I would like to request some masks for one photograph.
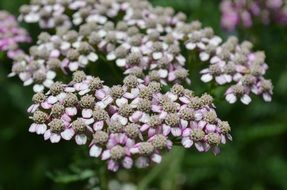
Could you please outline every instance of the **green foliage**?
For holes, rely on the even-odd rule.
[[[121,181],[131,181],[138,185],[141,190],[153,187],[166,190],[181,189],[250,189],[254,190],[273,189],[287,189],[287,151],[286,147],[287,125],[287,57],[286,53],[287,45],[286,27],[272,25],[268,26],[256,25],[250,29],[240,30],[236,33],[242,40],[248,39],[255,43],[255,48],[265,50],[269,66],[268,77],[272,79],[275,87],[274,92],[274,98],[272,103],[264,103],[260,98],[255,98],[251,105],[247,107],[239,104],[231,105],[221,101],[216,103],[218,111],[223,119],[230,121],[234,141],[222,147],[222,153],[215,157],[211,153],[201,154],[194,151],[186,151],[182,149],[176,149],[165,155],[163,162],[159,165],[150,169],[142,170],[133,170],[132,174],[126,171],[121,171],[117,174],[107,174],[102,172],[101,164],[88,157],[87,151],[80,147],[64,143],[53,145],[44,141],[41,137],[29,134],[28,130],[29,122],[28,117],[25,111],[31,102],[32,92],[31,88],[24,88],[19,80],[6,78],[12,65],[4,56],[0,54],[0,113],[1,117],[0,136],[0,189],[37,189],[62,190],[85,189],[92,186],[96,186],[103,177],[116,177]],[[188,15],[189,20],[197,19],[214,28],[217,33],[226,38],[229,34],[222,31],[219,24],[220,18],[218,1],[210,0],[151,0],[156,5],[171,6],[178,11],[182,11]],[[16,14],[19,6],[29,0],[19,0],[15,1],[1,0],[0,9],[6,9]],[[191,78],[195,80],[193,88],[200,92],[203,84],[196,80],[198,71],[202,66],[198,65],[190,68]],[[107,76],[107,80],[112,83],[112,78],[109,74],[110,67],[106,65],[99,65],[95,74],[101,73],[101,76]],[[220,88],[212,93],[217,96],[224,89]],[[101,175],[101,179],[95,179],[94,175]]]

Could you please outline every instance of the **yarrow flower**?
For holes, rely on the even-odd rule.
[[[194,141],[195,147],[200,151],[212,150],[216,155],[219,151],[219,144],[225,144],[227,139],[231,140],[229,123],[219,120],[215,112],[212,97],[206,94],[199,97],[193,95],[192,91],[186,89],[179,84],[175,84],[169,92],[164,93],[161,84],[157,82],[151,82],[147,83],[134,75],[128,75],[123,81],[124,85],[117,85],[110,88],[104,85],[102,81],[98,78],[87,76],[84,72],[78,71],[73,75],[73,79],[69,84],[65,84],[58,82],[54,83],[46,94],[40,92],[34,95],[33,100],[34,103],[29,107],[28,112],[32,114],[31,118],[33,122],[28,131],[44,136],[44,140],[49,140],[53,143],[58,143],[61,139],[70,140],[74,139],[78,145],[90,144],[90,156],[99,158],[102,160],[107,160],[109,170],[116,171],[121,167],[129,169],[133,166],[140,168],[146,167],[154,163],[160,163],[162,158],[162,153],[171,149],[174,142],[174,136],[186,148],[191,148]]]
[[[26,43],[31,41],[30,37],[29,36],[26,31],[19,26],[15,17],[9,14],[8,12],[4,11],[0,11],[0,52],[7,52],[7,54],[9,58],[13,58],[18,55],[21,51],[19,48],[19,44],[22,43]]]
[[[225,93],[225,99],[230,103],[235,103],[238,99],[245,104],[251,103],[251,94],[262,95],[265,101],[271,101],[272,87],[271,81],[263,78],[268,68],[265,62],[265,56],[263,52],[253,52],[251,42],[245,42],[239,43],[237,37],[231,37],[225,42],[209,27],[203,27],[200,21],[186,22],[186,16],[182,13],[176,13],[172,8],[154,7],[146,0],[107,0],[35,0],[29,5],[23,5],[20,9],[21,14],[18,19],[27,23],[37,23],[44,31],[39,34],[36,44],[30,48],[29,53],[22,52],[13,57],[12,71],[9,76],[19,76],[25,86],[33,84],[33,89],[36,93],[33,97],[33,103],[27,110],[31,115],[32,123],[28,131],[37,134],[54,143],[73,140],[79,145],[89,146],[89,155],[93,157],[107,162],[107,168],[112,171],[116,171],[120,168],[143,168],[161,162],[163,153],[172,149],[177,143],[187,149],[194,148],[200,152],[212,151],[215,155],[219,153],[219,146],[231,139],[229,123],[221,120],[216,112],[213,97],[206,93],[198,96],[183,86],[192,84],[186,67],[187,61],[187,53],[192,53],[198,55],[199,59],[207,65],[200,73],[202,82],[214,82],[219,85],[230,84]],[[99,60],[103,62],[113,63],[122,70],[125,75],[122,84],[107,86],[100,78],[85,74],[87,67]],[[70,83],[64,83],[61,79],[62,73],[71,77]]]
[[[226,92],[226,100],[232,104],[239,98],[244,104],[249,104],[251,100],[250,93],[258,95],[264,94],[264,100],[271,101],[272,85],[263,90],[262,84],[269,80],[264,78],[267,68],[263,54],[259,52],[252,52],[252,44],[246,41],[238,45],[238,40],[233,36],[223,43],[221,38],[215,35],[213,29],[209,27],[203,28],[201,23],[197,21],[186,23],[186,16],[181,13],[175,14],[172,8],[153,7],[146,1],[139,2],[132,0],[123,2],[119,0],[107,1],[99,1],[95,7],[90,1],[80,1],[72,0],[70,4],[58,1],[51,3],[40,0],[31,5],[24,5],[22,9],[30,11],[23,12],[20,17],[29,23],[45,21],[45,17],[39,16],[41,11],[47,9],[50,14],[54,15],[53,8],[62,10],[56,13],[65,15],[67,9],[73,14],[72,18],[67,15],[71,25],[75,25],[77,29],[73,29],[69,26],[63,25],[59,27],[55,25],[50,26],[56,28],[56,34],[40,33],[37,45],[32,47],[29,55],[21,56],[20,59],[16,59],[10,76],[19,75],[25,86],[34,83],[34,92],[43,91],[45,87],[49,88],[52,83],[56,80],[58,71],[68,74],[86,68],[88,64],[98,60],[98,55],[105,56],[108,61],[112,61],[123,70],[126,75],[132,74],[142,78],[145,82],[156,81],[164,85],[185,82],[190,83],[188,71],[185,67],[186,59],[180,47],[184,46],[187,50],[197,52],[201,61],[210,63],[209,67],[201,71],[203,82],[209,82],[214,79],[220,85],[235,82],[237,86],[243,86],[243,90],[236,91],[234,86],[230,86]],[[30,16],[39,18],[31,21]],[[114,19],[120,14],[121,19]],[[43,28],[51,28],[45,26],[39,25]],[[41,78],[37,77],[42,72]],[[54,17],[46,17],[51,19]]]
[[[260,20],[264,24],[268,24],[271,22],[275,22],[283,25],[287,25],[287,17],[286,2],[283,0],[253,0],[249,1],[245,0],[222,0],[220,7],[222,15],[221,20],[221,24],[223,28],[231,31],[235,29],[238,25],[242,25],[247,28],[252,26],[255,19]]]
[[[210,63],[210,67],[201,71],[202,76],[201,79],[204,82],[209,82],[213,80],[219,85],[234,83],[236,83],[229,87],[226,92],[226,100],[230,103],[235,103],[237,99],[240,99],[242,103],[247,104],[251,102],[250,94],[252,93],[256,95],[263,95],[263,99],[268,102],[271,101],[271,97],[273,88],[272,83],[264,78],[265,73],[268,68],[267,64],[265,62],[265,54],[262,52],[251,52],[252,45],[250,42],[246,41],[238,45],[238,41],[236,37],[230,37],[226,42],[219,46],[212,52],[208,55]]]

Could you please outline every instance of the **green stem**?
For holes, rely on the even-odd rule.
[[[100,181],[100,186],[101,190],[108,190],[108,180],[109,182],[108,177],[108,173],[107,169],[105,165],[103,165],[100,169],[100,177],[99,175]]]
[[[161,172],[162,173],[166,172],[166,169],[170,167],[172,164],[174,160],[178,160],[179,163],[180,161],[183,156],[181,148],[175,148],[174,150],[167,154],[163,161],[160,165],[156,166],[150,171],[148,175],[147,175],[142,179],[138,185],[138,190],[144,190],[148,189],[149,186],[156,178],[161,176]],[[179,164],[176,165],[179,166]],[[178,158],[179,157],[181,158]],[[175,159],[176,158],[178,159]]]

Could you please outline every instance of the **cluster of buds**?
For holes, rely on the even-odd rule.
[[[200,57],[202,61],[209,60],[210,64],[209,68],[204,69],[200,72],[202,73],[201,80],[204,82],[209,82],[213,80],[219,85],[232,84],[226,91],[226,99],[230,104],[235,103],[239,98],[243,104],[249,104],[251,100],[250,94],[261,95],[266,102],[270,102],[273,88],[271,81],[265,79],[264,76],[268,67],[265,61],[265,54],[262,52],[251,52],[252,44],[246,40],[239,45],[237,37],[229,37],[227,41],[221,45],[215,48],[210,52],[208,48],[200,53]]]
[[[34,84],[34,88],[33,88],[35,92],[42,92],[46,88],[50,88],[55,81],[57,73],[61,73],[68,74],[86,67],[89,62],[95,62],[98,60],[98,56],[95,52],[94,48],[90,44],[83,40],[83,37],[73,30],[72,30],[52,35],[46,32],[42,32],[38,37],[37,45],[31,47],[30,50],[29,55],[22,53],[14,58],[14,63],[12,67],[12,71],[9,76],[13,76],[18,75],[21,80],[23,81],[25,86],[28,85]]]
[[[173,85],[169,92],[164,92],[161,83],[152,81],[147,82],[133,75],[126,76],[123,81],[123,85],[116,85],[111,87],[105,86],[99,78],[85,75],[83,71],[78,71],[73,74],[73,79],[69,84],[65,84],[58,82],[54,83],[46,94],[40,92],[35,94],[33,98],[33,104],[29,107],[28,112],[32,114],[31,118],[34,122],[30,127],[28,131],[43,135],[45,140],[49,140],[53,143],[58,143],[61,139],[68,140],[74,139],[78,145],[89,145],[90,149],[89,153],[91,157],[96,157],[102,160],[106,160],[109,170],[116,171],[121,167],[129,169],[135,166],[139,168],[146,167],[154,163],[161,163],[162,153],[171,149],[174,143],[178,143],[187,148],[195,147],[198,151],[203,152],[211,150],[216,154],[219,153],[219,145],[226,143],[227,139],[231,140],[230,131],[230,127],[228,123],[220,120],[217,116],[213,103],[213,99],[210,95],[205,94],[200,97],[194,95],[192,91],[186,89],[182,86],[178,84]]]
[[[9,58],[13,58],[18,55],[21,51],[19,48],[19,43],[30,42],[30,38],[25,30],[21,28],[20,27],[17,22],[14,16],[10,15],[8,12],[4,11],[0,11],[0,52],[7,52],[7,54]]]
[[[21,9],[21,19],[29,23],[39,23],[41,28],[55,28],[55,34],[42,33],[39,36],[37,45],[32,47],[29,55],[22,55],[16,58],[13,66],[11,76],[18,75],[25,85],[34,84],[34,91],[39,92],[51,86],[57,80],[57,73],[61,72],[66,74],[84,69],[88,64],[97,60],[99,55],[121,67],[126,75],[133,74],[147,82],[155,81],[165,85],[172,85],[176,83],[190,82],[188,71],[185,67],[187,55],[183,55],[182,47],[199,54],[200,60],[204,62],[210,62],[210,67],[202,71],[202,78],[205,83],[215,78],[220,85],[234,81],[238,84],[229,88],[227,92],[227,100],[232,103],[236,101],[238,94],[245,104],[250,102],[249,92],[259,95],[263,94],[265,100],[270,101],[272,92],[272,84],[263,77],[267,68],[262,54],[252,52],[249,42],[238,45],[234,37],[223,44],[221,38],[215,35],[213,29],[209,27],[203,28],[200,22],[194,21],[190,23],[186,23],[186,16],[182,13],[177,13],[171,8],[154,7],[147,1],[127,0],[129,1],[115,0],[106,1],[102,0],[82,0],[54,1],[37,0],[30,5],[24,5]],[[54,20],[59,16],[66,19],[58,26]],[[247,85],[245,79],[249,80]]]
[[[255,19],[259,19],[262,23],[267,24],[273,21],[280,24],[285,25],[287,24],[287,9],[285,0],[250,0],[252,1],[244,0],[222,0],[221,5],[221,10],[222,14],[221,23],[222,27],[228,30],[234,30],[238,25],[242,25],[247,28],[252,26]]]
[[[185,16],[181,13],[174,15],[172,9],[154,8],[146,1],[139,2],[134,0],[126,1],[115,0],[111,1],[80,1],[74,0],[69,2],[55,1],[51,2],[45,1],[38,1],[34,2],[30,5],[24,5],[20,10],[22,13],[20,19],[30,23],[38,22],[41,28],[56,28],[56,34],[51,36],[49,40],[47,35],[40,35],[46,40],[40,40],[38,44],[42,52],[44,48],[47,60],[43,63],[48,67],[49,59],[55,59],[51,54],[56,48],[56,56],[60,55],[64,59],[57,62],[60,68],[68,65],[70,71],[76,71],[80,66],[73,60],[71,65],[65,61],[68,54],[72,58],[76,58],[83,53],[73,51],[67,54],[65,50],[74,45],[79,46],[79,40],[92,48],[86,48],[87,52],[95,51],[105,55],[107,60],[114,61],[116,65],[124,69],[125,73],[128,74],[138,71],[139,67],[147,73],[146,80],[157,80],[164,84],[186,80],[187,82],[191,81],[187,78],[188,73],[184,66],[186,61],[180,50],[180,42],[177,38],[178,33],[171,34],[175,28],[184,25]],[[66,18],[65,22],[71,24],[56,26],[54,20],[60,15]],[[85,59],[85,64],[80,64],[83,68],[90,60]],[[161,22],[157,23],[157,17],[160,17]],[[70,29],[74,27],[79,28],[77,31]],[[72,13],[72,16],[66,15],[66,12]],[[49,47],[45,48],[46,41]],[[67,38],[61,38],[66,34]],[[35,71],[28,69],[30,73]],[[122,17],[119,21],[118,17]]]

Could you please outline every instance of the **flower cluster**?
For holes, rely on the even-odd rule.
[[[162,153],[172,148],[173,144],[177,142],[182,144],[185,148],[191,148],[193,144],[199,152],[205,152],[211,149],[216,155],[219,151],[219,145],[226,143],[227,139],[231,140],[230,131],[230,127],[228,123],[219,119],[215,111],[213,103],[213,99],[209,94],[204,94],[200,97],[194,95],[192,91],[186,89],[182,86],[178,84],[173,85],[169,91],[164,93],[160,82],[147,82],[133,75],[126,76],[123,81],[123,85],[117,85],[110,87],[105,86],[99,78],[85,75],[83,71],[78,71],[73,74],[73,79],[69,84],[65,84],[58,82],[54,83],[46,94],[40,92],[35,94],[33,98],[33,104],[29,107],[28,112],[32,114],[31,119],[35,122],[30,126],[29,131],[44,136],[44,140],[49,140],[53,143],[58,143],[61,139],[68,140],[74,139],[78,145],[88,144],[90,148],[90,156],[99,158],[107,161],[109,170],[116,171],[121,167],[129,169],[133,166],[140,168],[146,167],[153,163],[158,163],[161,161]]]
[[[20,28],[14,16],[10,15],[8,12],[4,11],[0,11],[0,52],[7,52],[8,58],[12,58],[21,53],[21,50],[20,50],[18,45],[19,43],[30,42],[30,38],[27,33],[24,29]]]
[[[182,86],[191,83],[186,65],[191,52],[199,57],[199,60],[207,65],[200,73],[202,82],[209,82],[214,81],[218,85],[228,85],[225,94],[225,99],[230,103],[234,103],[239,99],[243,103],[248,105],[251,101],[251,94],[262,95],[265,101],[271,101],[272,89],[272,82],[264,78],[268,67],[265,61],[265,53],[252,51],[252,44],[246,41],[239,44],[237,37],[231,37],[225,41],[215,35],[213,29],[209,27],[203,27],[199,21],[187,22],[184,13],[176,13],[172,8],[154,7],[146,0],[35,0],[29,5],[23,5],[20,9],[21,14],[18,18],[27,23],[37,23],[45,32],[40,33],[36,44],[30,48],[29,53],[20,52],[13,59],[12,71],[9,76],[19,76],[25,86],[33,84],[33,89],[36,93],[33,97],[33,104],[27,109],[33,121],[29,129],[30,132],[43,135],[45,140],[57,143],[63,140],[75,140],[77,145],[89,145],[89,155],[105,161],[109,170],[116,171],[121,167],[128,169],[133,167],[142,168],[161,161],[163,153],[171,149],[175,145],[180,145],[188,149],[194,147],[200,152],[212,151],[215,155],[219,153],[219,145],[231,140],[229,123],[218,118],[212,96],[205,94],[197,96],[190,90]],[[84,74],[86,69],[99,60],[112,63],[123,70],[125,76],[122,85],[106,86],[100,78]],[[60,77],[64,74],[71,77],[70,83],[63,83]]]
[[[79,35],[76,31],[70,30],[58,34],[52,35],[48,33],[44,32],[39,35],[37,45],[30,47],[30,51],[29,56],[23,53],[14,58],[14,63],[12,69],[12,71],[9,76],[19,75],[20,79],[23,81],[25,86],[27,85],[34,84],[34,91],[39,92],[43,91],[45,87],[50,88],[53,83],[57,73],[63,73],[67,74],[78,70],[85,67],[90,62],[95,62],[98,60],[98,56],[95,52],[94,48],[90,44],[83,40],[83,37]]]
[[[173,34],[172,33],[176,26],[182,25],[186,17],[182,14],[173,15],[173,9],[153,8],[148,2],[144,1],[140,2],[131,0],[126,2],[122,1],[101,1],[97,2],[89,1],[77,1],[73,0],[68,4],[61,1],[51,3],[44,1],[37,1],[30,5],[26,5],[22,6],[20,19],[30,23],[39,22],[41,28],[52,28],[56,27],[58,32],[49,39],[46,34],[40,36],[45,38],[45,41],[40,41],[39,46],[42,50],[47,40],[49,46],[46,55],[50,55],[53,50],[57,49],[58,55],[66,57],[77,58],[84,53],[72,51],[69,55],[65,52],[73,46],[79,46],[79,40],[92,48],[85,49],[88,53],[94,50],[105,55],[107,60],[115,62],[117,66],[122,67],[127,75],[136,71],[140,68],[148,73],[147,80],[158,80],[165,84],[168,82],[173,82],[185,80],[189,82],[187,70],[184,67],[186,61],[184,57],[180,52],[180,43],[176,36],[179,35],[179,31]],[[68,66],[69,70],[74,71],[79,68],[79,64],[72,60],[72,64],[67,63],[67,61],[60,60],[58,63],[61,67]],[[59,15],[66,18],[65,22],[70,24],[57,26],[54,21]],[[71,18],[64,14],[67,12],[73,12]],[[84,64],[80,64],[83,68],[89,60],[85,59]],[[161,16],[161,22],[157,24],[156,19]],[[76,31],[72,29],[72,26],[80,28]],[[47,56],[47,59],[55,58],[52,56]],[[44,64],[47,65],[49,60],[45,60]],[[115,18],[123,17],[119,20]],[[61,11],[55,11],[56,8]],[[43,11],[48,14],[42,14]],[[94,55],[92,59],[96,59]],[[33,72],[29,68],[29,72]],[[184,38],[182,33],[181,38]]]
[[[226,93],[228,101],[232,103],[236,101],[237,97],[242,98],[244,103],[249,103],[251,99],[248,95],[251,91],[257,95],[263,94],[265,101],[271,101],[272,84],[263,77],[267,68],[262,53],[252,52],[250,43],[244,42],[240,45],[237,44],[237,39],[233,38],[223,43],[221,38],[215,35],[213,29],[209,27],[203,28],[200,22],[194,21],[190,23],[186,23],[186,16],[182,13],[176,13],[170,8],[154,7],[147,1],[128,0],[128,1],[117,0],[103,1],[105,0],[93,1],[84,0],[50,1],[38,0],[29,5],[24,5],[21,9],[21,19],[29,23],[38,23],[43,28],[55,28],[56,33],[50,34],[45,32],[39,35],[37,45],[32,47],[29,55],[18,56],[13,66],[10,76],[19,75],[25,86],[34,83],[34,92],[43,91],[45,87],[49,88],[57,79],[57,73],[61,72],[66,74],[84,69],[90,63],[98,60],[98,56],[105,57],[105,61],[110,61],[121,67],[126,75],[132,74],[141,78],[146,82],[156,81],[164,85],[187,82],[191,82],[186,67],[186,56],[183,47],[190,51],[198,52],[201,61],[210,63],[209,67],[202,71],[202,80],[207,83],[214,78],[219,85],[235,81],[237,86],[230,86]],[[56,21],[58,17],[63,18],[59,25]],[[252,80],[246,83],[245,78]]]
[[[200,57],[203,62],[207,57],[211,63],[209,67],[201,71],[201,80],[204,82],[208,82],[214,80],[218,85],[222,85],[226,84],[235,83],[229,87],[226,91],[226,99],[230,104],[235,103],[239,98],[243,104],[249,104],[251,100],[250,94],[252,93],[256,95],[262,95],[265,101],[270,102],[273,88],[271,81],[264,78],[265,73],[268,68],[267,64],[265,62],[265,54],[262,52],[251,52],[252,45],[250,42],[246,41],[239,44],[237,38],[231,36],[226,42],[210,51],[207,47],[205,51],[201,52]]]
[[[267,24],[273,21],[285,25],[287,24],[287,16],[286,1],[282,0],[250,0],[252,1],[244,0],[222,0],[221,5],[221,10],[222,14],[221,23],[222,27],[228,30],[234,30],[238,25],[242,25],[245,27],[251,27],[255,19],[259,19],[262,23]]]

